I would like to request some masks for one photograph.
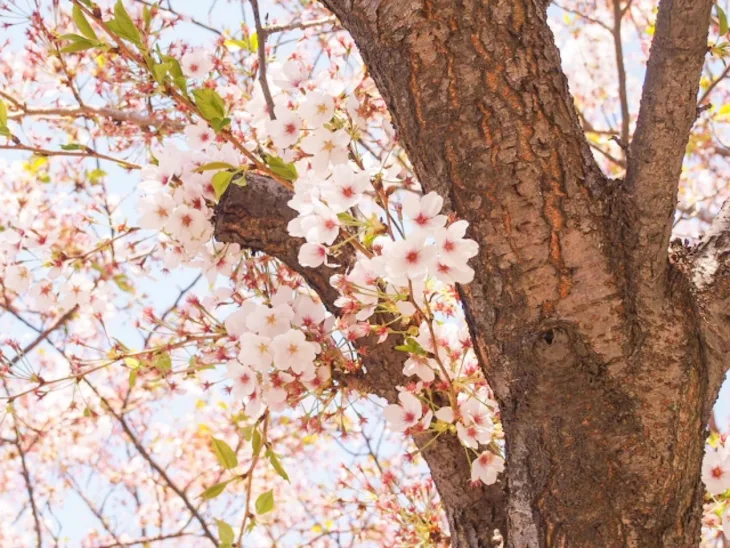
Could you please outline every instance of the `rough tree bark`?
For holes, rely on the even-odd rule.
[[[480,243],[475,282],[460,290],[479,361],[499,400],[506,435],[508,468],[499,485],[476,489],[468,488],[469,466],[455,440],[443,436],[424,452],[450,520],[453,547],[492,546],[494,529],[500,530],[507,546],[654,546],[689,547],[698,545],[703,490],[699,477],[708,415],[730,360],[730,206],[726,207],[700,245],[692,249],[669,242],[684,149],[695,117],[699,78],[706,51],[712,0],[661,0],[634,141],[629,149],[626,181],[606,180],[596,165],[581,130],[546,17],[544,0],[323,0],[354,37],[369,70],[386,101],[401,140],[425,189],[440,191],[453,211],[470,222],[471,237]],[[268,252],[301,273],[335,314],[328,273],[297,266],[297,242],[287,238],[285,225],[294,214],[286,209],[287,191],[254,174],[245,189],[231,187],[217,213],[216,237]],[[369,347],[364,375],[347,381],[392,400],[401,377],[402,359],[389,342]]]

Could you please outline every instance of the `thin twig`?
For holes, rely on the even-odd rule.
[[[258,0],[250,0],[253,12],[256,30],[258,37],[259,80],[267,105],[269,111],[269,115],[272,120],[276,119],[274,110],[275,106],[270,89],[268,85],[266,73],[266,47],[267,31],[262,27],[259,9]]]
[[[79,305],[76,305],[64,314],[52,325],[40,333],[36,339],[35,339],[25,347],[10,361],[9,366],[12,368],[21,359],[35,348],[39,344],[44,341],[56,330],[63,326],[72,316],[76,311]]]
[[[263,27],[263,31],[268,35],[293,30],[302,30],[314,27],[327,25],[330,24],[337,24],[337,18],[334,16],[308,21],[292,22],[287,24],[271,25]]]
[[[15,445],[18,451],[20,457],[22,468],[22,475],[25,482],[33,517],[37,540],[37,547],[41,548],[43,543],[42,536],[42,532],[39,514],[35,500],[34,491],[27,464],[25,452],[22,446],[20,434],[16,424],[15,429]]]
[[[702,105],[702,104],[709,96],[716,86],[730,74],[730,64],[728,64],[720,75],[715,79],[711,82],[707,89],[703,92],[698,101],[698,105]]]
[[[158,322],[150,331],[145,338],[143,348],[147,348],[149,342],[151,338],[168,315],[172,313],[177,307],[182,299],[197,283],[201,279],[203,274],[201,272],[185,287],[181,289],[176,299],[163,313],[160,317]]]
[[[179,131],[185,127],[182,123],[170,120],[160,120],[134,112],[111,108],[85,105],[81,107],[29,107],[19,102],[11,100],[7,94],[0,91],[0,95],[12,102],[18,108],[20,112],[10,113],[8,118],[13,120],[21,119],[27,116],[43,118],[88,118],[92,119],[101,117],[110,119],[119,122],[128,122],[143,127],[168,128]]]
[[[612,31],[618,76],[619,95],[621,110],[621,142],[628,147],[630,135],[630,116],[627,91],[627,82],[621,33],[623,13],[620,4],[620,0],[614,0],[614,26]]]
[[[15,150],[31,152],[36,155],[49,157],[50,156],[81,157],[79,158],[96,158],[111,161],[116,163],[127,169],[141,169],[141,166],[124,160],[118,159],[96,151],[88,147],[84,147],[83,150],[50,150],[19,144],[13,145],[0,145],[0,150]]]
[[[156,8],[176,16],[180,18],[183,21],[187,21],[197,26],[220,36],[224,34],[221,31],[196,19],[180,13],[169,7],[164,7],[159,3],[154,3],[143,0],[134,0],[137,2],[147,6]]]
[[[602,149],[594,144],[589,142],[589,146],[601,154],[610,161],[615,164],[625,169],[626,165],[624,161],[615,157],[611,154]]]
[[[213,542],[214,546],[218,544],[215,537],[210,531],[206,522],[184,492],[175,484],[166,472],[152,457],[141,443],[124,418],[125,417],[115,411],[108,400],[102,396],[86,377],[84,381],[100,399],[106,408],[118,422],[138,452],[160,476],[168,486],[183,502],[187,508],[195,517],[200,524],[206,537]]]
[[[553,2],[558,8],[566,12],[577,16],[602,27],[612,33],[612,29],[607,25],[601,21],[590,16],[584,13],[574,9],[565,7],[557,2]]]

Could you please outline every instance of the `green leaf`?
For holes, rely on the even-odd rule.
[[[252,442],[253,455],[259,455],[262,445],[262,438],[260,433],[257,429],[253,431]]]
[[[182,71],[179,61],[175,58],[171,56],[162,54],[160,52],[160,57],[163,62],[168,68],[169,73],[172,77],[175,84],[183,93],[187,94],[187,82]]]
[[[122,0],[117,0],[114,10],[115,19],[107,23],[108,27],[121,37],[141,47],[141,38],[139,32],[132,19],[127,12],[123,4]]]
[[[68,143],[70,144],[66,144],[60,145],[62,149],[67,151],[82,150],[86,148],[85,146],[80,144],[74,143]]]
[[[234,39],[228,39],[224,41],[224,46],[230,49],[232,48],[241,49],[248,49],[248,42],[242,40]]]
[[[719,32],[720,36],[725,35],[728,31],[728,19],[725,11],[721,8],[719,4],[715,4],[715,8],[717,12],[719,23]]]
[[[93,48],[94,47],[98,47],[98,42],[92,41],[77,35],[65,35],[68,36],[78,36],[78,39],[76,39],[70,44],[60,49],[60,53],[70,53],[82,51]],[[71,38],[65,38],[68,40],[72,40]]]
[[[220,131],[231,123],[231,119],[228,117],[220,119],[216,117],[211,120],[211,125],[216,132],[220,132]]]
[[[175,85],[185,94],[187,95],[187,82],[185,78],[186,77],[181,76],[179,77],[174,77],[173,81],[174,81]]]
[[[1,127],[0,125],[0,135],[2,136],[9,137],[11,134],[8,128],[6,127]]]
[[[107,174],[104,170],[100,169],[97,168],[88,173],[88,177],[92,184],[97,184],[100,180],[101,179],[107,175]]]
[[[74,4],[72,11],[72,16],[75,23],[82,35],[91,40],[96,40],[98,39],[96,34],[92,27],[86,18],[82,10],[78,5]]]
[[[255,425],[249,425],[247,426],[242,428],[241,430],[243,438],[247,441],[251,441],[254,429],[255,429]]]
[[[285,163],[280,157],[271,155],[265,155],[265,161],[271,170],[272,172],[289,181],[294,181],[299,177],[295,166],[291,163]]]
[[[134,288],[129,282],[129,277],[125,274],[119,274],[112,277],[117,286],[123,291],[127,293],[134,293]]]
[[[0,127],[4,127],[3,128],[7,127],[8,120],[7,109],[5,104],[1,99],[0,102]]]
[[[216,196],[219,200],[223,196],[229,185],[233,176],[233,173],[226,171],[220,171],[213,176],[212,181],[212,185]]]
[[[136,369],[132,369],[129,374],[129,390],[132,390],[136,383],[138,374],[138,370]]]
[[[288,475],[282,465],[277,455],[271,450],[267,450],[266,455],[269,459],[270,463],[277,473],[284,479],[289,482],[290,480]]]
[[[222,493],[225,489],[229,481],[219,483],[215,484],[209,487],[202,493],[201,497],[207,500],[212,499],[216,497]]]
[[[218,461],[223,467],[229,470],[234,468],[239,464],[235,453],[225,441],[214,438],[212,440],[212,447]]]
[[[145,25],[145,31],[149,31],[152,21],[151,12],[148,6],[146,4],[143,8],[143,18]]]
[[[166,75],[171,68],[171,63],[159,63],[161,64],[156,64],[151,67],[152,72],[155,79],[158,83],[162,83]]]
[[[257,52],[259,47],[259,42],[257,33],[253,33],[248,39],[248,47],[251,52]]]
[[[224,46],[230,49],[244,49],[254,53],[258,51],[259,43],[258,37],[257,33],[254,33],[248,37],[244,36],[242,40],[236,39],[228,39],[224,41]]]
[[[195,103],[204,118],[209,121],[218,118],[222,119],[225,118],[225,103],[218,93],[214,90],[207,88],[200,88],[202,89],[197,89],[192,92],[195,99]]]
[[[221,543],[231,545],[235,539],[235,535],[233,530],[231,526],[224,521],[216,519],[216,521],[218,528],[218,535]]]
[[[274,499],[273,490],[269,490],[258,497],[255,503],[256,512],[260,515],[270,512],[274,507]]]
[[[414,338],[408,337],[405,345],[400,345],[395,347],[396,350],[424,356],[428,354]]]
[[[170,354],[166,352],[155,355],[157,356],[154,359],[153,366],[157,369],[162,372],[167,372],[172,368],[172,364]]]
[[[138,369],[141,365],[139,361],[135,358],[129,357],[127,357],[123,359],[124,363],[129,367],[133,369]]]
[[[213,170],[230,169],[236,169],[234,165],[224,162],[217,161],[219,162],[213,162],[203,165],[193,170],[197,173],[201,173],[207,171]]]

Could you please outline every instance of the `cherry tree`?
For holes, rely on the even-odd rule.
[[[9,152],[0,172],[0,278],[2,315],[0,449],[7,464],[0,475],[1,512],[0,541],[9,545],[58,545],[66,542],[64,503],[70,497],[94,519],[79,541],[88,546],[183,545],[682,546],[723,546],[730,541],[730,450],[711,412],[730,362],[727,166],[727,6],[707,0],[412,0],[251,0],[203,11],[141,0],[43,2],[8,0],[0,4],[3,27],[12,33],[0,55],[0,150]]]

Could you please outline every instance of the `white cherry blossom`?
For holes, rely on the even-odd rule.
[[[204,79],[212,70],[214,65],[212,57],[209,52],[202,49],[198,49],[187,52],[181,59],[181,67],[183,72],[188,78],[197,79]]]
[[[346,163],[348,158],[347,146],[351,139],[345,130],[337,130],[333,132],[325,128],[321,128],[313,132],[303,139],[300,145],[303,151],[312,156],[311,161],[313,169],[320,175],[325,174],[330,164],[334,165]]]
[[[301,118],[295,113],[285,108],[276,108],[276,119],[268,122],[267,127],[269,136],[276,147],[281,150],[293,146],[299,139],[301,134],[302,124]]]
[[[330,120],[334,114],[335,106],[333,98],[329,95],[322,94],[316,91],[308,93],[298,110],[303,119],[307,122],[308,126],[313,128],[322,125]]]
[[[504,466],[505,462],[503,458],[489,451],[484,451],[472,462],[471,473],[471,477],[472,481],[480,481],[487,486],[496,483],[499,474],[504,471]]]
[[[386,407],[383,413],[392,430],[400,432],[404,432],[418,424],[423,415],[421,403],[418,398],[409,392],[400,392],[398,397],[400,404],[391,404]]]
[[[250,368],[235,361],[229,361],[226,366],[227,370],[226,377],[233,381],[232,393],[233,397],[240,400],[252,394],[257,389],[257,383],[256,374]]]
[[[284,371],[291,370],[297,374],[301,374],[306,371],[313,370],[313,363],[316,357],[317,350],[316,345],[306,340],[304,333],[302,331],[292,329],[273,338],[272,345],[274,356],[274,364],[277,369]]]
[[[331,209],[336,213],[340,213],[348,210],[356,205],[361,201],[363,194],[369,186],[369,175],[365,172],[357,172],[351,168],[348,164],[333,166],[332,172],[332,176],[328,184],[324,185],[322,191],[323,198]]]
[[[417,230],[429,232],[433,231],[444,226],[447,220],[446,216],[439,214],[443,205],[443,198],[435,192],[432,191],[425,195],[421,196],[411,192],[406,193],[403,199],[403,212],[415,226]]]
[[[268,371],[271,366],[273,358],[271,338],[249,332],[242,334],[239,340],[240,350],[238,357],[240,362],[260,372]]]
[[[708,491],[714,495],[719,495],[730,489],[730,452],[723,445],[715,449],[707,445],[702,467],[702,479]]]
[[[271,308],[264,305],[259,304],[247,318],[246,324],[249,329],[261,335],[272,337],[285,333],[290,329],[290,323],[294,316],[294,312],[289,305],[280,305]]]
[[[138,209],[140,213],[139,221],[139,226],[146,229],[155,230],[162,230],[170,220],[176,205],[172,197],[167,192],[162,191],[143,197],[138,201]]]

